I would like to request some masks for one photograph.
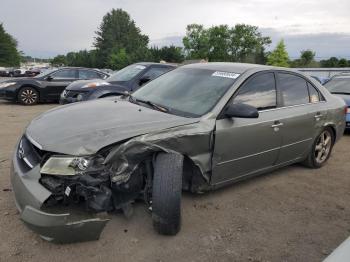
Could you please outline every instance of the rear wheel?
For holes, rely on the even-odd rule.
[[[311,168],[319,168],[323,166],[327,161],[329,158],[331,154],[334,143],[334,136],[333,131],[332,129],[327,127],[322,131],[316,139],[309,154],[307,158],[303,163],[305,165]]]
[[[17,97],[19,102],[24,105],[33,105],[38,103],[39,99],[39,94],[37,90],[31,87],[24,87],[20,89],[20,90]]]
[[[152,196],[152,216],[154,229],[159,233],[165,235],[174,235],[179,232],[181,225],[181,202],[182,184],[183,162],[183,156],[179,154],[171,154],[161,153],[157,155],[154,171],[153,185]]]

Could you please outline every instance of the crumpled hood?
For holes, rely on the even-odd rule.
[[[111,144],[144,134],[178,126],[194,123],[199,121],[199,119],[182,117],[169,114],[131,103],[125,100],[108,98],[68,105],[56,108],[45,113],[34,119],[26,129],[26,135],[41,146],[42,150],[73,155],[87,155],[94,154],[100,149]]]

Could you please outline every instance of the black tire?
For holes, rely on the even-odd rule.
[[[321,167],[326,163],[330,156],[333,148],[335,137],[334,133],[332,129],[328,127],[325,127],[316,138],[313,144],[310,152],[306,159],[302,162],[303,165],[310,168],[316,169]],[[329,144],[322,143],[322,139],[325,140],[325,136],[329,138]],[[321,157],[318,157],[320,153]],[[323,150],[324,152],[322,156],[322,154]]]
[[[24,105],[33,105],[38,103],[39,101],[39,95],[38,91],[34,88],[30,87],[24,87],[19,90],[17,97],[18,102],[19,102]]]
[[[165,235],[175,235],[180,231],[181,225],[181,201],[182,185],[183,163],[183,156],[179,154],[173,154],[161,153],[157,155],[154,171],[152,197],[152,217],[154,229],[160,234]]]

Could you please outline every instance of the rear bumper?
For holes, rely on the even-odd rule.
[[[39,183],[40,173],[40,169],[39,164],[28,171],[23,171],[21,160],[15,152],[13,159],[11,169],[11,181],[17,207],[20,213],[20,217],[27,227],[37,233],[46,240],[58,243],[70,243],[75,242],[97,240],[106,224],[110,220],[106,217],[99,216],[85,212],[78,212],[72,208],[65,207],[60,210],[53,210],[53,212],[48,212],[42,208],[43,203],[51,196],[51,192],[49,191]],[[15,151],[17,153],[17,146]]]

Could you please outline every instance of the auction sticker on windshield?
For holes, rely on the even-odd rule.
[[[228,78],[236,79],[240,74],[229,72],[225,72],[217,71],[213,73],[212,76],[214,76]]]

